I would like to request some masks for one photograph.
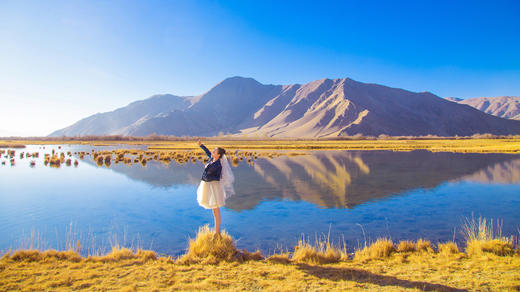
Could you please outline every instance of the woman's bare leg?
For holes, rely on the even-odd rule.
[[[220,234],[220,226],[221,220],[220,211],[218,207],[212,209],[213,211],[214,218],[215,222],[215,226],[216,234]]]

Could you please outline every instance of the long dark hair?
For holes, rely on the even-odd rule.
[[[226,152],[224,148],[218,147],[217,146],[217,151],[221,158],[224,154],[226,153],[224,152]]]

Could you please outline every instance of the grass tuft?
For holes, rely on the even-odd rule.
[[[362,260],[377,259],[389,257],[392,253],[396,251],[392,241],[389,239],[383,238],[379,238],[373,243],[369,246],[367,246],[362,249],[355,252],[354,260]]]
[[[438,244],[438,250],[440,254],[447,255],[457,254],[459,253],[459,249],[456,243],[451,241],[447,242]]]
[[[247,249],[244,249],[239,255],[239,257],[238,257],[240,261],[251,261],[249,260],[257,261],[264,260],[264,257],[259,250],[257,250],[254,252],[248,252]]]
[[[285,252],[287,253],[274,254],[265,259],[267,260],[266,261],[274,263],[287,264],[289,264],[291,261],[289,252]]]
[[[415,244],[411,241],[403,240],[405,241],[400,241],[397,247],[397,251],[400,252],[414,252],[416,249]]]
[[[430,241],[429,240],[425,240],[421,238],[417,240],[416,245],[416,250],[418,251],[433,252],[433,249]]]
[[[231,237],[226,231],[221,231],[221,236],[215,236],[215,231],[211,230],[208,225],[200,226],[195,239],[190,239],[187,253],[178,259],[177,263],[181,264],[202,263],[216,264],[221,261],[234,261],[238,258],[235,256],[239,253]]]
[[[474,240],[467,243],[466,252],[469,255],[480,255],[483,253],[492,253],[496,255],[501,256],[512,255],[514,252],[514,250],[511,242],[506,241],[499,239],[494,239],[485,241],[478,240]]]
[[[498,220],[495,228],[492,220],[489,221],[485,218],[479,217],[477,222],[473,216],[471,219],[466,219],[462,232],[466,241],[466,253],[470,256],[476,256],[481,255],[484,253],[492,253],[499,256],[511,255],[514,253],[513,244],[513,238],[503,237],[501,233],[501,224]]]
[[[113,245],[111,252],[105,255],[99,256],[89,256],[87,260],[97,262],[117,262],[123,260],[128,260],[133,259],[137,260],[141,263],[151,260],[157,260],[158,258],[155,252],[150,250],[145,250],[139,249],[134,253],[130,248],[121,247],[118,245]]]
[[[294,250],[294,252],[292,256],[292,260],[298,262],[307,262],[319,264],[334,263],[339,261],[342,257],[342,252],[331,244],[329,240],[316,240],[316,245],[312,245],[307,240],[306,242],[304,236],[302,236]]]

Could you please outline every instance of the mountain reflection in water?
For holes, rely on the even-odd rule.
[[[255,208],[261,201],[288,199],[296,201],[303,200],[327,208],[350,208],[363,203],[420,188],[433,188],[446,181],[467,180],[489,183],[520,183],[520,159],[517,155],[503,154],[488,154],[434,153],[422,150],[408,152],[372,151],[310,151],[308,155],[275,157],[270,159],[258,158],[253,165],[242,163],[234,167],[236,195],[228,199],[225,206],[236,211]],[[144,167],[138,165],[130,166],[122,164],[111,165],[111,169],[135,180],[143,181],[154,186],[163,187],[186,184],[198,185],[204,167],[202,163],[188,163],[180,165],[174,162],[167,165],[152,161]]]

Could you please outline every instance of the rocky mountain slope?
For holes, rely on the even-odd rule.
[[[460,104],[465,104],[492,115],[508,119],[520,120],[520,97],[510,96],[502,96],[498,97],[482,97],[465,99],[453,98],[447,98],[448,100],[456,102]]]
[[[478,133],[507,134],[520,134],[520,121],[507,120],[490,115],[471,107],[446,100],[428,92],[418,93],[396,88],[359,82],[348,78],[338,79],[321,79],[306,84],[278,85],[264,85],[251,78],[233,77],[224,80],[202,95],[193,97],[181,97],[170,95],[158,95],[145,100],[136,102],[111,112],[97,114],[86,118],[66,128],[54,132],[50,136],[60,136],[117,134],[139,136],[158,134],[182,136],[212,136],[221,133],[240,135],[244,134],[273,137],[297,137],[318,138],[360,134],[377,136],[381,134],[392,135],[431,135],[448,136],[461,135],[466,136]]]

